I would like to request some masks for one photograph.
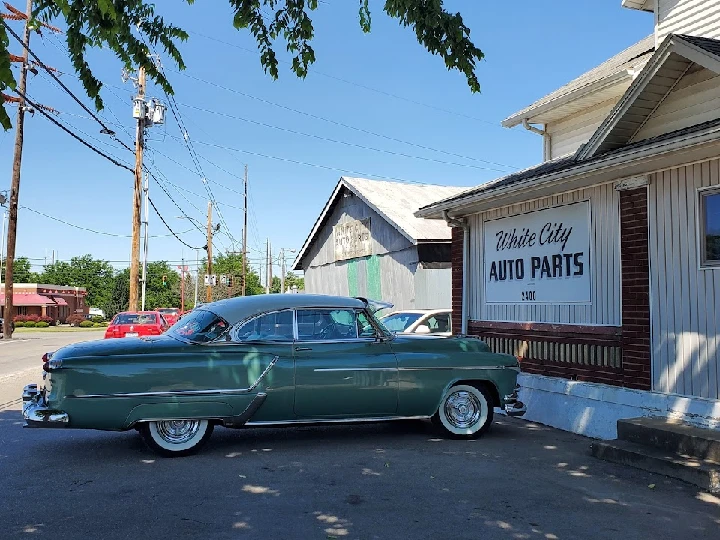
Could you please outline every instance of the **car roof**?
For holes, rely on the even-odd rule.
[[[318,308],[347,309],[364,309],[368,304],[361,299],[337,296],[306,294],[265,294],[260,295],[232,298],[204,304],[196,309],[213,312],[232,324],[260,313],[285,309]]]

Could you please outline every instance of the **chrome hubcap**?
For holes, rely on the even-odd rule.
[[[200,422],[196,420],[171,420],[169,421],[161,421],[157,422],[157,430],[160,437],[167,442],[173,444],[182,444],[188,442],[197,434],[200,427]]]
[[[451,394],[446,400],[444,406],[445,415],[449,423],[454,427],[460,429],[465,429],[474,426],[479,420],[481,415],[482,409],[481,403],[475,395],[466,391],[458,391]]]

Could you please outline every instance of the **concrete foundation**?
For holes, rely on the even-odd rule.
[[[618,387],[522,373],[517,380],[521,386],[520,399],[528,406],[528,413],[522,418],[590,437],[609,440],[617,438],[617,421],[621,419],[649,416],[676,419],[695,426],[720,430],[720,401]]]

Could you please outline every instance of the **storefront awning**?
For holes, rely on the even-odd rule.
[[[52,299],[58,306],[66,306],[68,305],[66,301],[66,300],[61,297],[55,296],[53,296]]]
[[[48,297],[36,294],[14,293],[13,296],[13,306],[23,306],[27,307],[32,306],[51,306],[56,305],[54,301]],[[5,301],[4,294],[0,295],[0,305],[4,305]]]

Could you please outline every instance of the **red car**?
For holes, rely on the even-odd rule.
[[[157,311],[144,311],[140,312],[123,312],[116,315],[111,322],[105,333],[105,338],[116,338],[145,336],[160,335],[170,326],[162,314]]]
[[[181,315],[181,310],[178,308],[157,308],[156,311],[160,312],[166,320],[170,326],[176,323],[179,319]]]

